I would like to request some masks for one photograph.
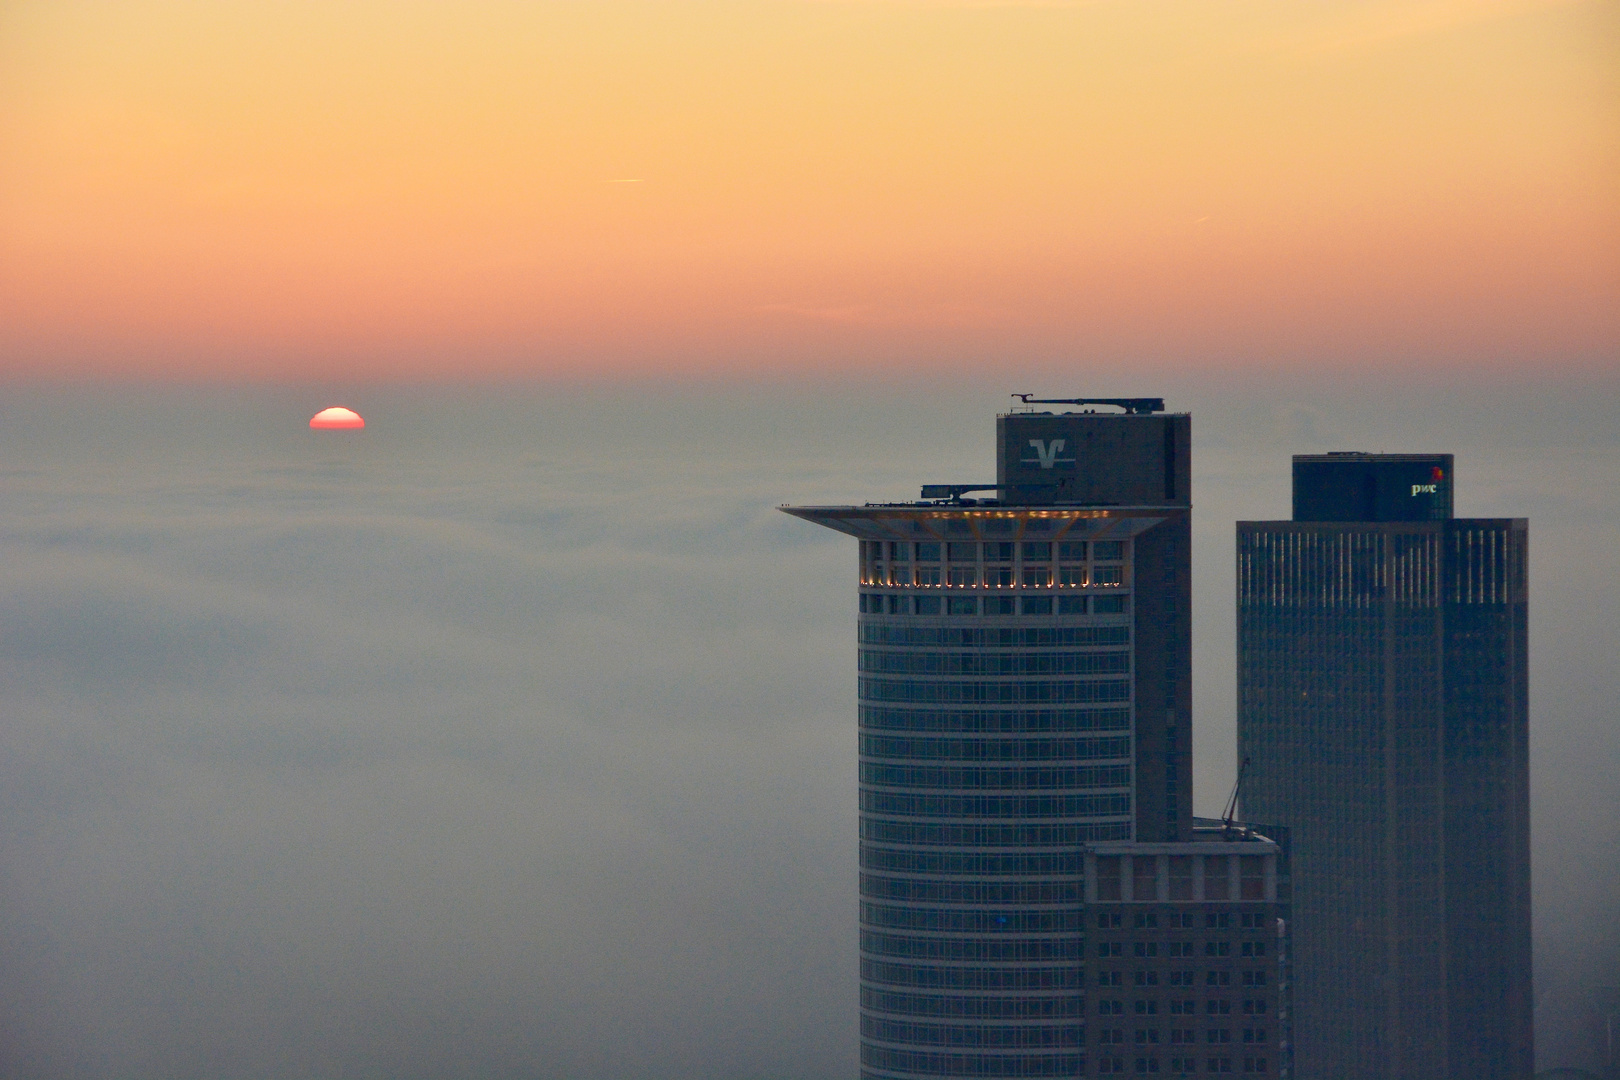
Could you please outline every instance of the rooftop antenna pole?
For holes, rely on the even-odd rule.
[[[1244,775],[1250,764],[1250,759],[1246,756],[1241,765],[1231,794],[1222,817],[1223,827],[1223,832],[1230,832],[1233,827],[1234,817]]]

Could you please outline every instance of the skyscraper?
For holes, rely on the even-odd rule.
[[[1289,828],[1295,887],[1296,1072],[1306,1080],[1520,1080],[1532,1075],[1527,733],[1526,522],[1522,519],[1454,519],[1451,456],[1344,454],[1294,457],[1294,520],[1237,524],[1239,756],[1250,761],[1241,797],[1244,814]]]
[[[1011,413],[999,418],[996,484],[925,486],[919,503],[787,508],[787,512],[858,538],[861,1000],[862,1076],[876,1080],[953,1076],[1086,1076],[1119,1072],[1280,1071],[1285,1011],[1279,993],[1287,883],[1277,844],[1246,829],[1194,828],[1190,800],[1189,417],[1161,414],[1158,400],[1111,401],[1125,412]]]

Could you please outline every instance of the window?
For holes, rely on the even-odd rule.
[[[1094,565],[1090,574],[1090,585],[1101,587],[1116,587],[1123,584],[1123,567],[1119,565],[1112,565],[1106,566]]]
[[[1267,1070],[1267,1059],[1264,1057],[1244,1058],[1244,1072],[1249,1073],[1265,1073]]]
[[[1121,897],[1121,875],[1120,856],[1098,856],[1095,861],[1097,880],[1097,897],[1099,901],[1118,901]]]
[[[1022,557],[1025,562],[1038,561],[1050,561],[1052,557],[1052,543],[1048,541],[1038,541],[1034,542],[1023,542],[1022,547]]]
[[[1174,986],[1191,986],[1195,985],[1192,971],[1174,971],[1169,973],[1169,985]]]
[[[914,576],[915,584],[921,586],[937,586],[941,584],[941,571],[939,566],[920,566],[915,567]]]
[[[1168,954],[1171,958],[1186,957],[1190,957],[1194,955],[1194,943],[1190,942],[1170,942],[1168,945]]]
[[[1157,898],[1158,875],[1157,870],[1157,856],[1136,856],[1133,861],[1133,897],[1137,900],[1151,900]]]
[[[1226,941],[1208,941],[1204,943],[1204,955],[1207,957],[1222,957],[1230,955],[1231,947],[1231,943]]]
[[[1242,929],[1253,929],[1260,930],[1265,929],[1265,917],[1264,913],[1245,913],[1240,916],[1240,924]]]
[[[916,615],[939,615],[941,608],[941,598],[937,596],[918,596],[914,601]]]
[[[1060,566],[1058,573],[1058,582],[1061,587],[1080,587],[1086,584],[1086,575],[1083,567],[1073,566]]]
[[[1169,1012],[1173,1015],[1191,1015],[1196,1013],[1196,1002],[1192,1000],[1172,1000],[1169,1004]]]
[[[1209,1000],[1205,1002],[1206,1015],[1225,1015],[1230,1013],[1231,1009],[1231,1004],[1229,1000]]]
[[[1158,918],[1157,913],[1149,912],[1139,912],[1135,914],[1133,922],[1134,927],[1138,929],[1149,928],[1157,928],[1158,924]]]
[[[1123,1029],[1101,1029],[1098,1033],[1098,1041],[1100,1045],[1110,1045],[1123,1044],[1125,1041]]]
[[[1103,1000],[1098,1002],[1098,1015],[1123,1015],[1125,1011],[1123,1002],[1118,1000]]]
[[[1228,857],[1223,855],[1204,857],[1205,900],[1229,900]],[[1211,920],[1217,918],[1213,913],[1206,917],[1206,925],[1213,927],[1217,924]],[[1222,912],[1220,916],[1224,921],[1220,925],[1224,927],[1229,924],[1229,915]]]
[[[1230,929],[1230,914],[1223,912],[1221,913],[1207,913],[1205,919],[1205,926],[1209,929]]]
[[[1105,1056],[1098,1059],[1098,1070],[1099,1074],[1106,1074],[1121,1073],[1125,1072],[1123,1059],[1117,1058],[1110,1058]]]
[[[1015,571],[1010,565],[1001,567],[986,567],[984,580],[986,587],[1011,587],[1015,585]]]
[[[1051,615],[1053,610],[1053,602],[1051,597],[1023,597],[1021,601],[1021,613],[1025,615]]]
[[[1014,615],[1014,598],[1006,596],[991,596],[984,599],[984,615]]]
[[[983,559],[987,562],[1012,562],[1014,553],[1014,544],[1007,542],[987,542],[982,545]]]
[[[1194,928],[1195,916],[1190,912],[1172,912],[1169,917],[1169,924],[1170,928],[1189,929]],[[1172,874],[1176,865],[1172,861]]]
[[[947,559],[952,562],[976,562],[978,558],[978,544],[971,542],[949,542],[946,546]]]
[[[1034,567],[1026,566],[1023,571],[1022,578],[1022,584],[1026,587],[1050,587],[1052,583],[1052,573],[1050,567]]]
[[[1124,558],[1124,544],[1120,541],[1095,541],[1093,545],[1092,556],[1098,560],[1116,560]]]
[[[1244,971],[1242,977],[1242,985],[1247,986],[1262,986],[1266,985],[1266,973],[1263,969],[1258,971]]]
[[[1243,1012],[1247,1015],[1264,1015],[1267,1011],[1268,1003],[1266,999],[1246,999],[1243,1003]]]
[[[891,561],[906,561],[909,559],[911,546],[909,542],[889,542],[889,557]]]
[[[1136,1029],[1135,1034],[1135,1041],[1137,1045],[1158,1044],[1160,1033],[1157,1029]]]
[[[915,553],[917,561],[925,561],[936,562],[940,561],[941,545],[937,542],[917,542],[915,546]]]
[[[1206,973],[1205,986],[1226,986],[1231,984],[1231,971],[1211,971]]]
[[[949,585],[957,587],[967,587],[977,585],[977,571],[975,567],[967,567],[951,566],[948,571],[947,581]]]
[[[1246,1028],[1243,1032],[1243,1043],[1264,1043],[1267,1041],[1265,1028]]]
[[[1081,561],[1086,558],[1087,541],[1061,541],[1058,546],[1059,559]]]
[[[1143,1000],[1139,999],[1134,1002],[1134,1006],[1135,1012],[1139,1015],[1156,1015],[1158,1011],[1158,1004],[1157,1000]]]
[[[1058,598],[1058,614],[1083,614],[1087,613],[1088,598],[1083,596],[1063,596]]]
[[[1139,987],[1154,986],[1158,985],[1158,972],[1149,970],[1140,970],[1135,973],[1135,985]]]
[[[1100,986],[1123,986],[1123,972],[1114,970],[1099,972],[1097,978],[1097,984]]]
[[[1212,1057],[1207,1060],[1207,1071],[1211,1073],[1230,1073],[1233,1071],[1231,1058],[1220,1058]]]
[[[1173,901],[1178,900],[1191,900],[1193,896],[1193,858],[1187,854],[1169,857],[1169,899]],[[1171,927],[1179,926],[1180,912],[1172,916]],[[1173,763],[1167,762],[1167,774],[1174,776]]]
[[[1135,1062],[1136,1072],[1139,1074],[1155,1074],[1159,1072],[1159,1062],[1157,1058],[1144,1058],[1138,1057]]]
[[[1191,1074],[1196,1072],[1196,1059],[1191,1057],[1171,1057],[1169,1064],[1169,1072],[1176,1074]]]
[[[1123,956],[1123,943],[1119,942],[1103,942],[1098,945],[1098,957]]]
[[[1242,942],[1241,955],[1245,957],[1262,957],[1266,955],[1266,943],[1263,941],[1256,941],[1252,942]]]
[[[1210,1029],[1206,1031],[1206,1042],[1210,1044],[1225,1044],[1231,1042],[1231,1033],[1230,1029]]]
[[[1242,899],[1257,900],[1265,899],[1265,856],[1239,856],[1240,866],[1240,894]]]
[[[1119,929],[1121,926],[1121,913],[1101,913],[1098,917],[1098,929]]]
[[[1170,1043],[1173,1045],[1184,1045],[1196,1043],[1196,1032],[1191,1029],[1175,1029],[1170,1032]]]
[[[1158,942],[1135,942],[1133,952],[1136,957],[1156,957],[1158,953]]]
[[[1105,614],[1126,613],[1128,597],[1123,595],[1094,597],[1091,606],[1092,612],[1098,614]]]
[[[978,599],[971,597],[953,597],[948,598],[947,613],[951,615],[976,615],[978,611]]]

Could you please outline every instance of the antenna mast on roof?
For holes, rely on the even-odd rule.
[[[1244,775],[1250,763],[1250,759],[1246,756],[1241,765],[1233,789],[1222,818],[1223,832],[1230,832],[1233,827],[1235,813]]]
[[[1108,405],[1122,408],[1129,415],[1148,415],[1152,413],[1165,411],[1164,399],[1160,398],[1075,399],[1035,399],[1032,394],[1012,394],[1026,404]]]

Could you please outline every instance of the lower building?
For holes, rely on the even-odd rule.
[[[1087,936],[1084,982],[1091,998],[1089,1069],[1079,1075],[1245,1075],[1287,1078],[1291,1076],[1290,886],[1286,845],[1247,827],[1208,822],[1194,828],[1191,842],[1103,844],[1088,847],[1084,862]]]

